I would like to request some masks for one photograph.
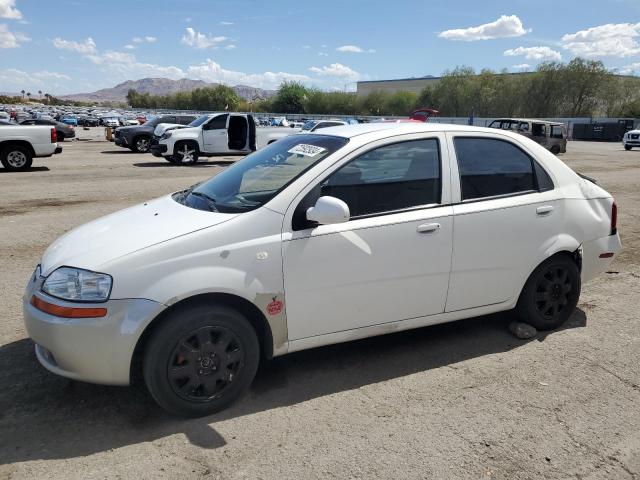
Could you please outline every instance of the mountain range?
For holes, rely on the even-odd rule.
[[[99,102],[125,102],[128,90],[133,89],[140,93],[147,93],[155,95],[164,95],[187,91],[191,91],[197,88],[208,87],[215,87],[219,83],[210,83],[200,80],[193,80],[185,78],[177,80],[173,80],[165,78],[145,78],[137,80],[128,80],[113,87],[98,90],[94,92],[62,95],[58,98],[78,101]],[[263,89],[244,85],[236,85],[231,88],[242,98],[246,100],[252,100],[268,98],[275,95],[276,91]]]

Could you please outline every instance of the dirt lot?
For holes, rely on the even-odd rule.
[[[289,355],[263,365],[249,395],[232,409],[209,418],[185,421],[171,418],[154,405],[143,388],[116,388],[77,383],[49,374],[37,362],[21,321],[22,290],[46,246],[65,231],[91,219],[203,180],[224,168],[225,158],[192,167],[176,167],[147,155],[136,155],[100,140],[65,142],[62,155],[36,161],[34,172],[0,174],[0,478],[90,479],[95,478],[359,478],[640,479],[640,226],[640,151],[624,152],[620,144],[572,143],[563,159],[577,171],[594,177],[617,198],[624,249],[609,273],[584,287],[579,309],[564,328],[526,341],[514,339],[507,331],[510,314],[486,317]]]

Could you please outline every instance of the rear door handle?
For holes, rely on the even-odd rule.
[[[552,206],[541,206],[536,209],[536,214],[542,216],[551,214],[554,209],[554,207]]]
[[[418,226],[417,228],[417,232],[423,234],[428,234],[437,232],[440,228],[442,226],[438,223],[431,223],[429,224],[423,224]]]

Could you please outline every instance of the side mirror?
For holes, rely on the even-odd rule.
[[[307,220],[315,222],[322,225],[331,224],[344,223],[350,220],[350,213],[348,205],[343,201],[337,198],[329,196],[322,196],[317,201],[314,207],[308,208],[306,215]]]

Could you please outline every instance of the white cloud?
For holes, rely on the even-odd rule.
[[[127,44],[126,46],[125,44],[123,48],[130,50],[132,50],[136,48],[135,46],[131,44]]]
[[[640,23],[633,24],[629,23],[622,23],[620,24],[607,24],[593,27],[570,34],[567,34],[562,37],[562,45],[564,49],[568,50],[574,55],[588,58],[609,57],[617,57],[622,58],[640,55],[640,44],[636,39],[640,34]]]
[[[0,24],[0,49],[17,48],[22,43],[30,41],[30,38],[24,34],[17,32],[11,32],[6,24]]]
[[[360,76],[360,74],[349,67],[339,63],[335,63],[328,66],[320,67],[316,67],[314,66],[308,69],[313,73],[320,76],[341,78],[342,79],[357,80]]]
[[[19,20],[23,17],[21,13],[15,6],[15,0],[0,0],[0,18],[5,18],[10,19]]]
[[[227,50],[232,50],[236,48],[236,45],[234,44],[230,44],[224,47]]]
[[[469,28],[447,30],[439,33],[438,37],[450,40],[463,41],[474,41],[513,37],[521,36],[531,32],[531,29],[525,29],[522,22],[518,16],[514,15],[501,15],[499,19],[493,22]]]
[[[283,81],[296,81],[305,82],[310,80],[308,76],[293,74],[282,72],[266,72],[258,74],[253,74],[223,69],[218,63],[208,58],[207,61],[201,64],[189,66],[187,70],[189,78],[199,79],[211,82],[223,83],[230,85],[248,85],[268,89],[276,89]]]
[[[318,52],[318,55],[324,57],[328,57],[329,55],[328,53],[324,52]]]
[[[561,53],[546,46],[538,46],[536,47],[518,47],[514,49],[509,49],[504,52],[504,56],[524,56],[528,60],[539,60],[543,61],[546,60],[561,61],[562,59]]]
[[[45,70],[33,72],[27,72],[16,69],[8,69],[4,70],[0,70],[0,81],[4,89],[9,91],[13,90],[17,91],[30,88],[37,89],[51,88],[52,87],[57,88],[64,87],[67,81],[72,79],[69,76],[55,72],[50,72]],[[60,84],[59,81],[65,81]]]
[[[636,62],[625,66],[618,70],[619,73],[625,75],[634,75],[640,73],[640,62]]]
[[[340,52],[351,53],[373,53],[377,52],[373,49],[370,49],[366,50],[358,46],[354,45],[345,45],[338,47],[336,50]],[[322,46],[325,47],[327,46]]]
[[[219,22],[219,25],[224,26],[229,26],[234,25],[234,22],[226,21],[223,21]]]
[[[531,65],[524,63],[520,64],[514,65],[513,66],[512,68],[518,70],[527,70],[531,68]]]
[[[205,49],[215,47],[227,40],[227,37],[223,36],[212,36],[195,31],[192,27],[188,27],[185,34],[182,38],[181,42],[186,45],[190,46],[197,49]]]
[[[65,50],[76,51],[74,52],[85,54],[92,54],[96,52],[96,45],[93,39],[89,37],[83,41],[79,42],[67,40],[58,37],[54,38],[52,42],[55,48]]]
[[[146,36],[142,37],[136,37],[132,38],[132,42],[137,44],[142,43],[152,43],[156,42],[157,38],[153,36]]]

